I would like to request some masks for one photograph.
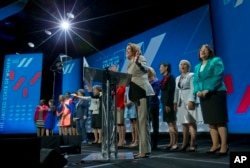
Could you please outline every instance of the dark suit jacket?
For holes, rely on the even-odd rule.
[[[84,114],[85,115],[88,117],[88,108],[89,104],[87,100],[85,100],[79,99],[79,102],[76,102],[75,113],[75,117],[78,118],[83,118]]]
[[[172,110],[174,101],[175,84],[175,80],[173,75],[169,74],[168,78],[165,84],[160,86],[161,90],[161,101],[163,106],[170,106]]]

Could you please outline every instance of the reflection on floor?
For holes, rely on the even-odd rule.
[[[118,149],[118,157],[114,158],[112,157],[108,160],[101,159],[101,146],[95,145],[90,143],[82,145],[81,154],[73,155],[68,155],[68,163],[65,167],[74,168],[78,168],[82,167],[87,168],[99,167],[106,168],[136,168],[140,167],[147,168],[155,167],[188,168],[194,167],[205,168],[230,168],[230,153],[235,152],[250,152],[249,135],[240,135],[240,137],[237,135],[230,135],[229,142],[229,151],[227,156],[220,156],[216,154],[209,154],[205,153],[210,149],[211,142],[210,137],[207,133],[207,135],[198,135],[197,140],[197,150],[194,152],[181,152],[177,150],[168,150],[164,149],[164,148],[168,142],[168,135],[161,136],[157,149],[152,151],[152,152],[148,158],[137,159],[131,158],[132,154],[138,153],[138,148],[130,148],[127,146]],[[124,154],[129,154],[128,158],[121,158],[120,156]],[[97,158],[93,158],[94,155]],[[179,141],[181,142],[181,138]],[[129,144],[129,142],[126,143]]]

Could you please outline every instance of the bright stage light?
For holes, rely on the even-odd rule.
[[[28,43],[28,46],[32,48],[38,47],[44,44],[45,42],[54,37],[57,37],[53,51],[57,46],[57,44],[61,41],[65,42],[64,51],[67,54],[68,41],[70,40],[76,48],[74,35],[75,36],[76,36],[87,44],[94,49],[99,52],[99,50],[94,46],[87,40],[86,40],[82,34],[82,32],[93,32],[90,30],[86,30],[88,29],[83,28],[81,24],[85,22],[91,21],[105,17],[111,16],[117,14],[117,13],[109,15],[100,16],[95,18],[91,18],[84,20],[76,20],[83,12],[88,10],[81,10],[80,13],[73,13],[76,11],[74,7],[78,7],[77,2],[79,1],[75,0],[75,2],[73,5],[72,9],[67,9],[71,11],[66,13],[65,8],[61,9],[58,7],[60,6],[56,4],[58,3],[54,3],[56,11],[56,12],[51,13],[50,9],[49,9],[36,1],[34,1],[38,6],[51,16],[52,20],[45,18],[41,18],[42,21],[46,21],[53,26],[46,29],[42,31],[47,35],[45,40],[44,40],[37,44],[32,43]],[[65,0],[63,0],[64,4],[64,8],[66,5]]]
[[[70,29],[70,23],[67,21],[62,21],[60,25],[60,26],[63,30],[67,30]]]

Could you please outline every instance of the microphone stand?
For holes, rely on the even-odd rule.
[[[56,73],[54,69],[53,71],[53,86],[52,97],[53,101],[55,97],[55,79]]]

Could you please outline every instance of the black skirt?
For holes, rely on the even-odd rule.
[[[204,122],[206,124],[226,124],[228,121],[227,99],[227,95],[226,91],[219,91],[215,92],[209,92],[206,96],[205,98],[200,98],[200,103],[202,111]]]

